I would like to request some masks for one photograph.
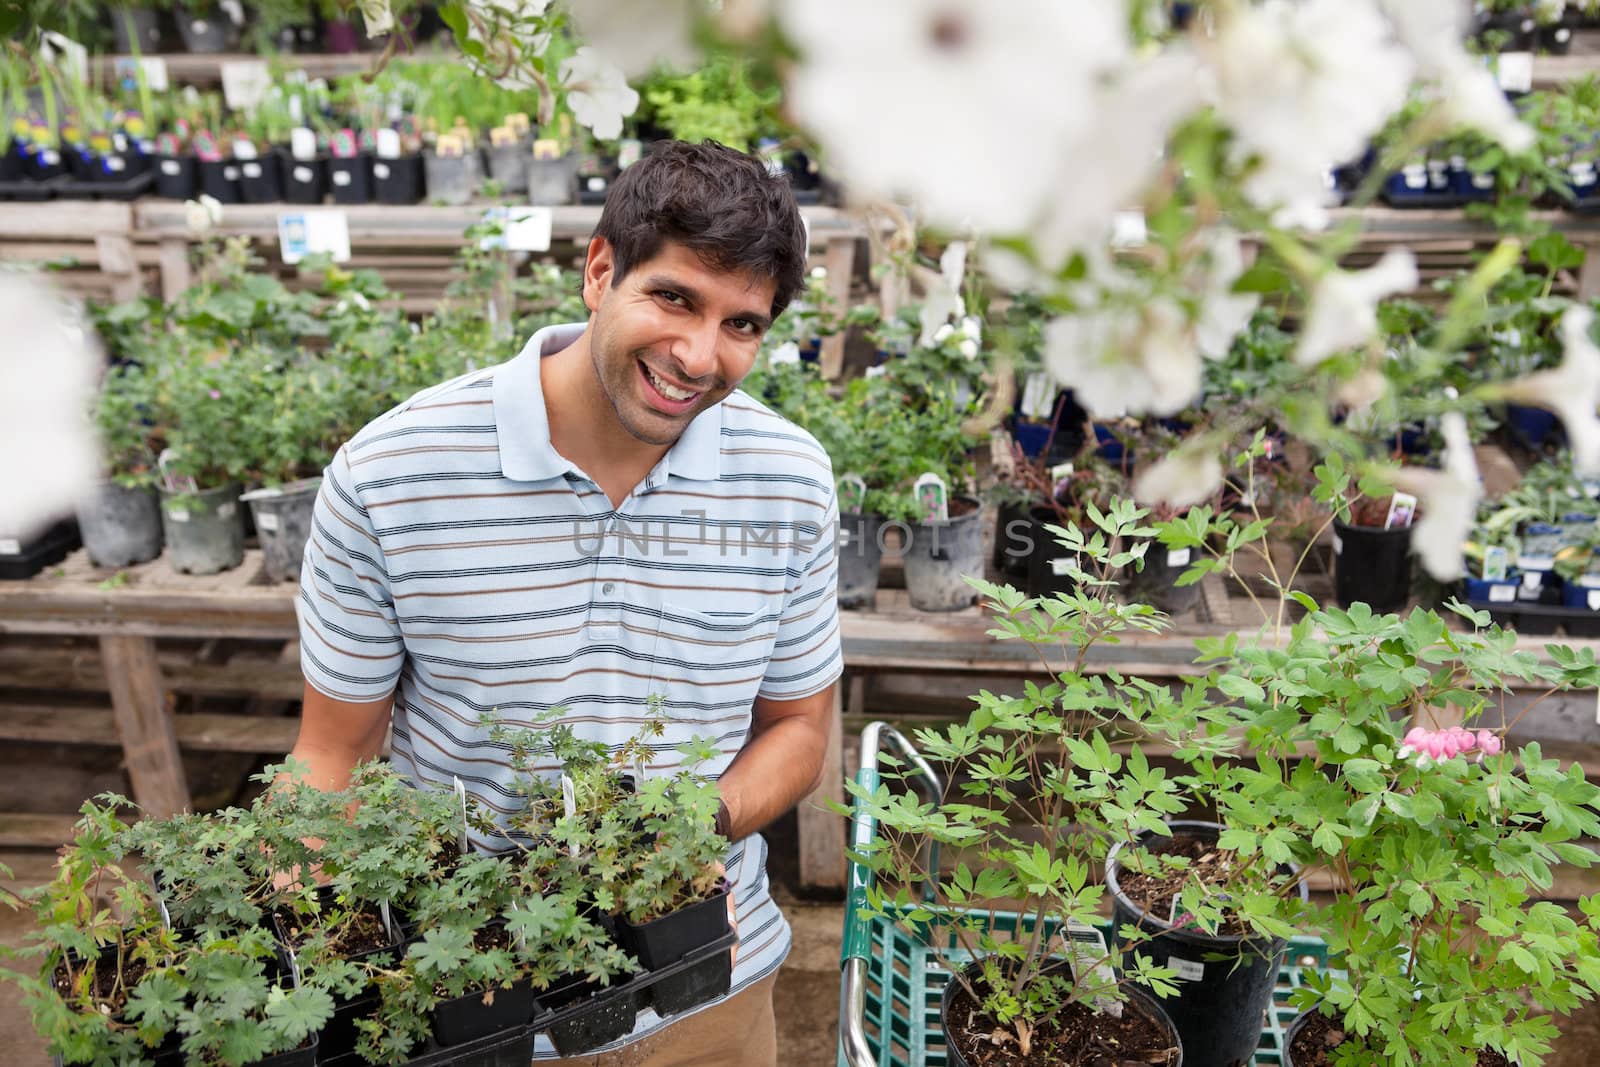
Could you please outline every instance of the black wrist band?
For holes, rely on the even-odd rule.
[[[731,816],[725,801],[719,799],[719,805],[714,820],[714,830],[718,835],[731,840]]]

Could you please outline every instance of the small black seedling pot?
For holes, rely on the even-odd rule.
[[[247,203],[275,203],[284,200],[284,184],[280,157],[275,153],[269,152],[254,159],[237,161],[239,176],[239,187],[241,199]]]
[[[327,185],[326,158],[319,157],[308,160],[296,159],[287,154],[281,156],[284,175],[284,198],[288,203],[303,204],[321,204],[326,194]]]
[[[569,1019],[549,1025],[549,1036],[557,1051],[564,1057],[575,1056],[623,1038],[633,1030],[638,1012],[646,1006],[644,992],[627,984],[610,990],[598,989],[590,995],[594,1003],[586,1010],[577,1012]]]
[[[651,971],[659,970],[712,943],[729,931],[727,904],[728,886],[724,880],[710,897],[658,918],[637,925],[622,917],[616,919],[616,939],[619,946],[636,957],[644,968]]]
[[[374,199],[383,204],[406,205],[418,203],[423,197],[423,163],[420,154],[389,159],[379,158],[372,162],[372,172]]]
[[[1335,592],[1338,603],[1345,608],[1356,602],[1364,602],[1376,613],[1397,611],[1404,608],[1409,599],[1411,582],[1410,527],[1385,528],[1347,525],[1335,519]]]
[[[240,174],[237,163],[231,160],[219,160],[215,161],[199,161],[196,166],[199,192],[212,197],[222,204],[235,204],[240,202],[239,178]]]
[[[469,1042],[497,1032],[526,1024],[538,1008],[531,982],[525,979],[514,983],[508,988],[495,988],[490,1002],[485,1003],[486,991],[482,990],[439,1002],[433,1010],[433,1036],[440,1045],[457,1045]]]
[[[364,153],[355,157],[330,157],[327,165],[329,186],[334,202],[341,204],[361,204],[370,202],[372,198],[372,156]]]
[[[155,169],[155,189],[158,196],[169,199],[186,200],[195,197],[197,184],[197,161],[192,155],[179,156],[162,156],[157,158]]]
[[[730,951],[720,953],[702,962],[695,964],[676,974],[662,977],[648,988],[651,1004],[657,1015],[663,1018],[695,1008],[726,995],[731,990],[732,955]]]
[[[324,1061],[351,1052],[355,1047],[359,1036],[356,1026],[357,1020],[371,1016],[378,1008],[381,999],[375,991],[368,991],[349,997],[334,995],[334,1015],[320,1032],[318,1058]],[[391,917],[388,944],[348,956],[349,961],[357,962],[385,952],[398,956],[404,940],[399,929],[400,924]],[[285,923],[286,915],[273,914],[274,932],[280,944],[288,954],[287,959],[293,961],[293,952]],[[324,885],[317,891],[326,904],[331,903],[333,889]]]

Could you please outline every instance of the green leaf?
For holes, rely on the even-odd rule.
[[[321,1031],[333,1016],[335,1005],[330,994],[321,988],[309,987],[288,991],[275,986],[269,996],[265,1011],[266,1018],[285,1039],[282,1048],[296,1048],[312,1034]]]

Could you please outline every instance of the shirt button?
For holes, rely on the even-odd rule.
[[[614,583],[608,582],[603,584],[602,589],[602,593],[607,594],[613,593],[615,587]]]

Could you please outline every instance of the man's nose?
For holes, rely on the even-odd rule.
[[[697,383],[714,374],[717,364],[718,326],[714,323],[705,326],[688,329],[672,344],[670,351],[682,374],[691,383]]]

